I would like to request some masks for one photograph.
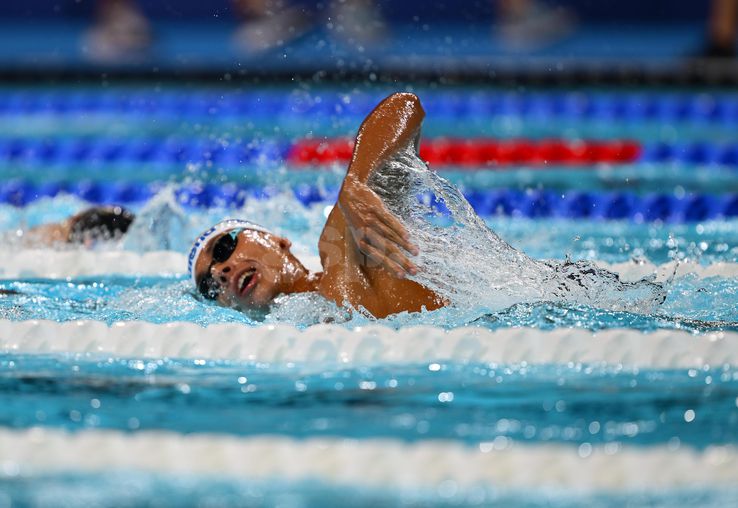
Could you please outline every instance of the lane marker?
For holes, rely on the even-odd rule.
[[[602,446],[523,445],[500,439],[473,447],[445,441],[426,441],[410,444],[388,439],[368,439],[362,440],[319,438],[300,440],[282,437],[240,437],[200,434],[183,435],[171,432],[143,431],[132,433],[92,430],[74,433],[53,429],[34,428],[26,430],[0,430],[0,477],[16,474],[26,476],[64,472],[96,472],[125,469],[156,473],[217,475],[253,479],[299,480],[313,478],[329,483],[382,488],[434,488],[444,481],[454,481],[459,487],[494,486],[504,489],[565,489],[578,492],[607,491],[661,491],[666,489],[711,488],[735,488],[735,476],[738,469],[738,450],[732,445],[712,446],[701,452],[683,448],[671,451],[666,445],[644,448],[623,446],[613,443]]]
[[[497,167],[523,164],[538,167],[544,167],[548,165],[565,166],[589,166],[597,164],[627,164],[639,161],[643,149],[637,142],[629,140],[609,140],[605,141],[548,139],[544,140],[502,140],[490,138],[438,138],[423,141],[420,146],[420,158],[432,165],[448,165],[466,167],[473,169],[493,169]],[[346,138],[320,140],[306,139],[296,141],[289,149],[286,157],[288,162],[295,165],[319,165],[337,163],[345,164],[351,161],[353,149],[353,142]]]
[[[598,364],[657,369],[738,366],[738,332],[716,332],[697,336],[685,331],[663,330],[647,333],[626,329],[610,329],[595,333],[580,329],[559,329],[547,331],[531,328],[511,328],[496,330],[468,327],[446,330],[431,326],[410,326],[397,330],[380,325],[349,329],[338,325],[320,324],[301,330],[289,325],[265,325],[256,327],[235,323],[215,324],[205,328],[193,323],[181,322],[158,324],[136,321],[118,322],[110,326],[98,321],[74,321],[61,323],[40,320],[16,321],[0,320],[0,353],[28,354],[75,353],[118,357],[153,358],[212,359],[274,363],[294,363],[308,369],[331,365],[351,366],[373,364],[446,362],[512,364]]]

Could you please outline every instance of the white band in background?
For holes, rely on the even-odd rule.
[[[614,444],[569,446],[549,444],[525,445],[502,439],[472,447],[450,441],[426,441],[410,444],[388,439],[363,439],[317,438],[298,440],[286,437],[243,437],[151,431],[129,432],[92,430],[73,433],[55,429],[32,428],[27,430],[0,430],[0,474],[27,475],[68,472],[100,472],[123,469],[169,474],[208,474],[252,480],[269,479],[290,480],[317,479],[327,483],[393,489],[433,488],[446,481],[452,481],[460,488],[484,485],[513,490],[565,489],[576,492],[609,491],[641,491],[656,492],[671,489],[736,487],[738,451],[734,446],[712,446],[701,452],[684,447],[673,450],[667,446],[633,447]]]
[[[406,327],[399,331],[380,325],[351,329],[336,325],[316,325],[303,330],[287,325],[253,327],[234,323],[212,325],[206,328],[190,323],[155,324],[137,321],[116,323],[111,328],[99,321],[80,321],[60,323],[49,321],[18,321],[0,320],[0,352],[36,354],[70,352],[141,358],[221,359],[275,363],[286,362],[313,364],[421,363],[438,361],[535,364],[602,363],[642,368],[699,368],[707,365],[717,367],[725,365],[738,366],[738,332],[717,332],[696,336],[684,331],[664,330],[648,333],[625,329],[612,329],[595,333],[579,329],[560,329],[549,331],[527,328],[510,328],[493,331],[469,327],[448,331],[432,326]]]

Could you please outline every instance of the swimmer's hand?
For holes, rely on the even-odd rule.
[[[418,248],[410,242],[409,235],[402,224],[386,207],[379,196],[366,185],[355,178],[348,175],[343,184],[337,203],[345,218],[358,249],[372,262],[383,267],[400,278],[404,278],[407,274],[413,275],[417,274],[418,269],[408,258],[407,253],[418,255]]]

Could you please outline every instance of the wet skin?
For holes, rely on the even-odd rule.
[[[291,254],[289,241],[276,235],[248,230],[241,231],[235,251],[222,263],[212,262],[212,251],[219,238],[212,239],[199,257],[194,268],[199,282],[208,271],[221,287],[217,300],[219,304],[240,308],[265,307],[277,295],[315,290],[328,299],[354,309],[362,308],[378,319],[402,311],[415,312],[436,309],[444,305],[443,300],[430,290],[405,277],[418,271],[411,259],[417,252],[404,227],[367,185],[370,175],[394,155],[410,146],[417,147],[424,112],[417,97],[411,93],[392,94],[381,102],[363,122],[357,135],[353,155],[337,201],[327,220],[318,244],[323,272],[312,274]]]

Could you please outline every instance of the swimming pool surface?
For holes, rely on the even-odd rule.
[[[676,504],[727,506],[738,502],[738,150],[738,94],[711,90],[596,89],[578,90],[415,89],[427,112],[421,156],[459,189],[491,228],[516,248],[537,259],[587,259],[632,281],[647,275],[664,284],[667,299],[651,314],[553,302],[521,303],[505,309],[451,308],[378,320],[338,309],[312,296],[280,299],[266,314],[250,315],[204,303],[190,288],[184,258],[194,235],[226,215],[248,218],[290,238],[299,257],[316,266],[318,237],[345,169],[346,140],[387,89],[171,87],[132,86],[101,89],[78,87],[6,87],[0,99],[0,233],[3,237],[0,293],[0,506],[327,506],[347,503],[356,506],[672,506]],[[84,250],[23,244],[25,228],[64,218],[95,202],[116,202],[131,207],[139,217],[125,239]]]

